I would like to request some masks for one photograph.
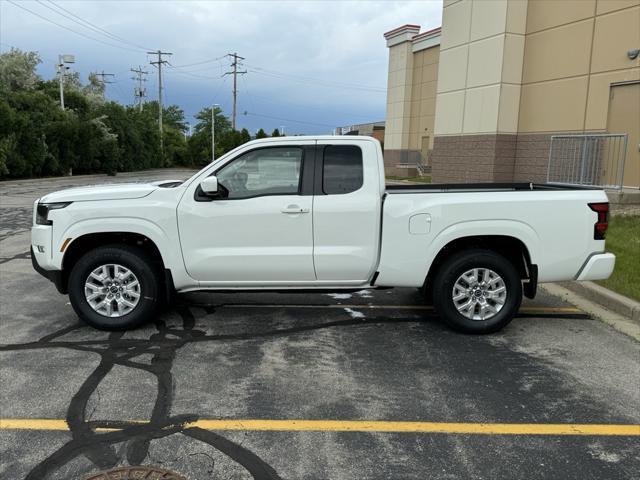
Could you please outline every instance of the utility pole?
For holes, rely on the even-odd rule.
[[[211,112],[211,120],[212,124],[211,128],[212,142],[211,148],[212,146],[212,162],[215,161],[215,111],[216,107],[219,107],[219,104],[213,104]]]
[[[111,84],[115,82],[106,80],[106,77],[115,77],[115,74],[107,73],[104,72],[104,70],[100,73],[93,73],[97,79],[101,84],[105,86],[105,93],[106,91],[106,84]],[[103,93],[103,98],[104,96],[104,91]]]
[[[142,110],[143,102],[143,98],[146,97],[146,88],[143,88],[143,82],[148,81],[143,77],[149,73],[143,70],[141,66],[139,66],[138,69],[129,69],[137,75],[131,78],[138,82],[138,87],[134,87],[134,98],[138,105],[140,113]]]
[[[168,63],[167,61],[162,59],[162,55],[172,55],[172,53],[167,52],[163,52],[159,50],[152,52],[146,52],[152,55],[157,55],[157,61],[151,61],[150,64],[157,66],[158,70],[158,93],[159,115],[159,120],[160,144],[161,152],[163,152],[163,121],[162,117],[163,113],[162,100],[162,65]]]
[[[233,75],[233,101],[232,124],[232,129],[236,130],[237,99],[237,75],[242,74],[246,74],[248,71],[238,71],[239,64],[238,60],[244,60],[245,58],[240,56],[235,52],[231,54],[226,55],[234,59],[230,66],[234,69],[230,72],[227,72],[223,75]]]
[[[75,56],[73,55],[64,54],[59,56],[59,61],[56,67],[57,74],[59,78],[60,106],[63,111],[65,109],[64,100],[64,79],[66,72],[70,67],[67,67],[66,64],[70,64],[75,63]]]

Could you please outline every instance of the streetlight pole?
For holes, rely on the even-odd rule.
[[[59,62],[57,66],[59,81],[59,87],[60,101],[61,109],[63,110],[65,109],[64,100],[64,65],[61,55],[59,55]]]
[[[211,116],[211,123],[212,123],[211,127],[212,145],[211,143],[212,151],[212,162],[215,161],[215,108],[220,106],[218,105],[220,104],[214,104],[212,105]]]
[[[59,79],[59,85],[60,101],[61,109],[64,110],[65,109],[64,98],[64,78],[66,69],[68,69],[65,64],[70,63],[74,63],[75,59],[74,55],[63,54],[65,55],[59,55],[59,61],[56,66]]]

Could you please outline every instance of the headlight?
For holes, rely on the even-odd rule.
[[[52,225],[52,221],[48,220],[48,215],[51,210],[61,209],[66,207],[73,202],[59,202],[57,203],[38,203],[36,211],[36,224],[41,225]]]

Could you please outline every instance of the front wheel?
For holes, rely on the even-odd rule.
[[[450,327],[465,333],[491,333],[501,330],[511,321],[519,309],[522,298],[522,283],[517,270],[511,262],[493,251],[477,249],[460,253],[447,260],[440,268],[435,279],[433,292],[435,308]]]
[[[87,253],[78,260],[71,271],[69,279],[69,296],[72,307],[80,318],[93,327],[104,330],[124,330],[134,328],[151,319],[158,303],[159,283],[157,273],[150,258],[140,248],[117,245],[113,245],[98,248]]]

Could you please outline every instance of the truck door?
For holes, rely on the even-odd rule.
[[[346,282],[358,281],[363,282],[371,278],[376,267],[380,234],[381,184],[376,148],[374,142],[355,142],[347,140],[318,140],[314,186],[313,214],[314,234],[314,261],[317,279],[321,281]]]
[[[218,178],[218,184],[229,191],[223,198],[208,198],[199,191],[199,178],[186,192],[178,208],[178,223],[185,267],[190,276],[200,281],[203,286],[263,286],[314,282],[312,222],[312,186],[310,182],[308,192],[303,192],[303,179],[306,161],[313,160],[314,150],[313,143],[308,146],[298,144],[258,147],[241,154],[213,172]],[[308,174],[311,183],[313,174],[311,161]]]

